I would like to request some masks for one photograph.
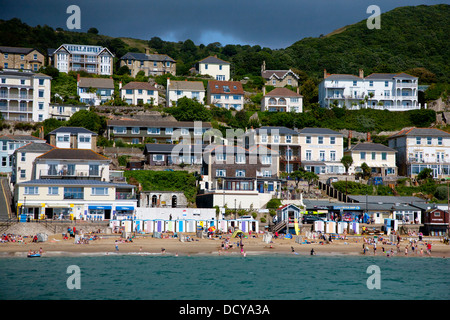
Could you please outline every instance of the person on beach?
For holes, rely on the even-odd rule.
[[[311,255],[315,255],[315,252],[313,248],[312,247],[310,254]]]
[[[376,243],[373,244],[374,255],[376,255],[376,251],[377,247],[376,248]]]
[[[117,241],[115,241],[115,250],[118,251],[119,251],[119,247]]]
[[[405,256],[409,255],[408,254],[408,246],[405,246]]]
[[[420,256],[423,256],[423,248],[421,248],[420,252]]]
[[[431,255],[431,243],[427,243],[427,254],[430,255]]]

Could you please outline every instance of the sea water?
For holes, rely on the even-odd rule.
[[[27,258],[15,257],[0,258],[0,300],[38,300],[142,300],[291,300],[322,299],[357,300],[385,300],[450,299],[450,259],[431,257],[400,257],[334,256],[272,255],[224,256],[201,255],[188,256],[123,254],[119,255]],[[378,266],[379,288],[370,288],[371,275],[370,266]],[[70,285],[73,275],[70,266],[78,267],[77,289]]]

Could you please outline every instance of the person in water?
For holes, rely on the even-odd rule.
[[[311,249],[311,253],[309,254],[314,255],[315,255],[315,252],[313,248]]]

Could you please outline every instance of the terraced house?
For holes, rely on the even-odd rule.
[[[389,147],[397,151],[397,165],[399,169],[399,174],[404,176],[415,177],[425,168],[431,169],[434,178],[446,178],[450,176],[450,133],[434,128],[411,128],[402,130],[388,138]]]
[[[130,75],[135,78],[138,72],[143,71],[145,76],[156,76],[160,75],[169,74],[176,75],[176,61],[167,55],[163,54],[150,54],[148,49],[146,49],[146,53],[139,53],[129,52],[120,58],[120,66],[127,66],[130,71]]]

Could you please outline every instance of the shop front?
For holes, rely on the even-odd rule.
[[[86,216],[86,220],[92,220],[96,221],[107,220],[111,218],[112,205],[105,205],[95,204],[93,205],[89,205],[88,208]]]
[[[354,222],[358,222],[363,220],[364,216],[364,210],[360,207],[362,206],[350,205],[335,205],[329,207],[329,220],[335,221]]]

